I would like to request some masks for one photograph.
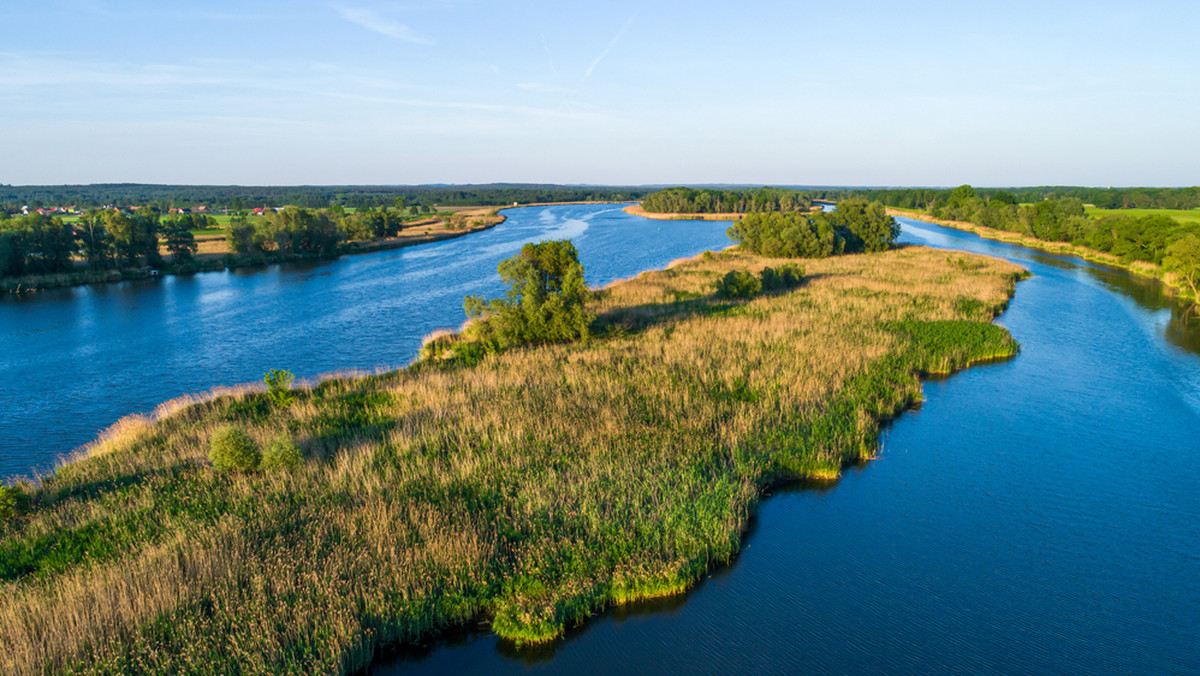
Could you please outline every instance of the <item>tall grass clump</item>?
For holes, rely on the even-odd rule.
[[[606,606],[680,592],[736,553],[753,510],[772,481],[837,477],[845,466],[874,456],[879,423],[920,399],[920,375],[1014,352],[1017,346],[987,315],[1011,297],[1018,269],[1008,263],[965,254],[962,267],[928,249],[911,247],[807,261],[803,285],[735,302],[716,297],[713,284],[734,270],[760,279],[792,262],[734,250],[677,264],[588,294],[581,311],[596,317],[588,339],[474,353],[470,337],[436,339],[429,361],[387,374],[329,379],[299,391],[290,407],[272,407],[265,392],[248,390],[201,398],[113,431],[95,449],[34,486],[20,486],[20,514],[0,526],[0,673],[347,673],[367,668],[380,647],[419,642],[444,629],[482,620],[506,640],[534,643],[551,640]],[[220,438],[253,457],[254,440],[285,440],[304,450],[303,471],[244,472],[235,480],[211,468],[207,454]],[[267,443],[261,465],[272,465],[277,450]]]

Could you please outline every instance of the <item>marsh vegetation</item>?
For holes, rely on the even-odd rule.
[[[14,486],[12,512],[0,527],[0,670],[10,673],[92,671],[345,672],[365,666],[379,646],[414,641],[446,627],[483,617],[500,636],[523,642],[547,641],[606,605],[679,592],[734,553],[763,487],[789,478],[835,478],[843,466],[872,457],[879,423],[920,398],[919,375],[1013,354],[1017,345],[990,320],[1007,302],[1020,269],[1000,261],[907,248],[811,261],[799,288],[738,301],[716,297],[714,284],[731,270],[780,269],[789,262],[734,251],[699,258],[592,293],[586,311],[596,316],[590,340],[492,352],[470,364],[452,357],[373,377],[333,379],[276,399],[261,387],[165,405],[157,419],[129,418],[43,483]],[[214,439],[233,426],[258,448],[289,442],[303,455],[299,467],[253,472],[215,472],[209,458]]]

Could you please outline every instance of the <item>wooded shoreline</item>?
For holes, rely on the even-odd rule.
[[[1052,242],[1017,233],[990,228],[963,221],[939,219],[921,211],[887,207],[888,215],[905,217],[972,233],[984,238],[1014,244],[1049,253],[1070,255],[1092,262],[1123,270],[1142,277],[1152,278],[1160,282],[1166,290],[1180,298],[1196,300],[1187,287],[1160,266],[1148,261],[1124,261],[1114,255],[1066,242]]]

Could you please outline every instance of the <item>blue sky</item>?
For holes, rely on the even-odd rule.
[[[340,0],[333,2],[141,2],[118,0],[7,0],[0,9],[0,183],[139,182],[241,184],[383,184],[505,182],[602,183],[732,183],[858,185],[1196,185],[1200,173],[1200,2],[904,2],[610,2],[606,3]]]

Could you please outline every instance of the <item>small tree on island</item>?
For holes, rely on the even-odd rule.
[[[486,300],[479,296],[467,296],[464,301],[464,308],[468,316],[476,320],[469,329],[473,337],[492,349],[501,349],[517,345],[572,341],[587,338],[593,317],[584,310],[588,294],[576,248],[567,239],[525,244],[520,253],[501,262],[498,267],[501,278],[509,287],[505,297]]]

